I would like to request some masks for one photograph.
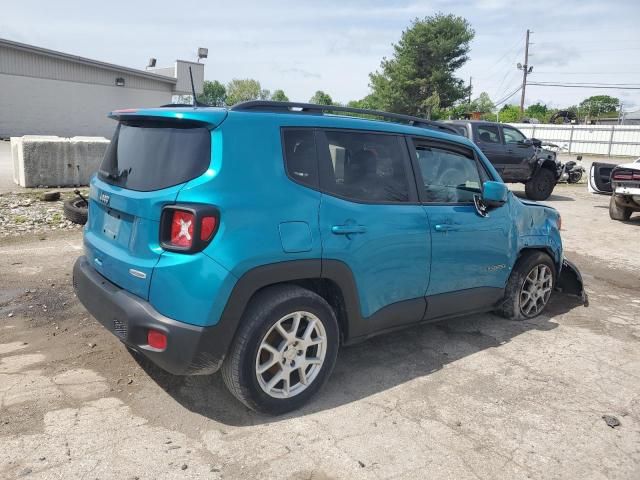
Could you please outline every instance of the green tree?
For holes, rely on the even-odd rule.
[[[216,80],[212,81],[205,80],[203,86],[203,93],[197,96],[198,101],[199,101],[212,106],[224,106],[226,99],[226,90],[225,86]]]
[[[309,101],[309,103],[321,105],[334,105],[334,103],[330,95],[318,89]]]
[[[547,106],[538,102],[527,107],[525,111],[525,117],[531,118],[535,118],[542,122],[547,122],[551,114]]]
[[[518,106],[514,105],[505,105],[500,109],[498,117],[500,122],[510,123],[514,123],[520,121],[520,110]]]
[[[494,111],[494,105],[487,92],[482,92],[476,99],[471,102],[471,111],[483,113],[488,113]]]
[[[269,90],[262,89],[260,84],[257,80],[251,79],[234,79],[226,85],[226,104],[230,106],[246,101],[257,100],[264,100],[269,98],[270,94]]]
[[[466,63],[471,41],[475,35],[467,20],[461,17],[439,13],[422,19],[414,19],[410,27],[403,31],[399,42],[395,44],[393,58],[383,58],[379,71],[370,74],[371,99],[377,108],[400,113],[415,115],[429,114],[437,108],[446,108],[468,95],[468,89],[463,80],[454,76],[455,72]]]
[[[288,102],[289,100],[285,93],[282,89],[276,89],[271,96],[271,100],[274,101],[284,102]]]
[[[598,95],[589,97],[582,101],[579,105],[580,114],[590,116],[598,116],[602,114],[607,114],[616,112],[620,102],[618,98],[605,95]]]

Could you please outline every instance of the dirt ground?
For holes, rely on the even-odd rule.
[[[640,214],[623,224],[608,219],[608,197],[589,196],[584,185],[559,186],[549,203],[562,212],[566,254],[583,272],[590,299],[587,309],[564,297],[555,295],[546,314],[529,322],[513,322],[488,314],[423,326],[380,337],[341,351],[334,374],[321,394],[304,409],[281,417],[267,417],[251,413],[228,394],[219,376],[174,378],[146,365],[142,368],[123,346],[92,319],[72,296],[71,265],[81,251],[81,232],[51,232],[46,235],[0,239],[0,478],[76,479],[263,478],[304,479],[416,478],[471,479],[640,479],[640,254]],[[607,425],[602,415],[614,416],[620,424],[614,428]]]

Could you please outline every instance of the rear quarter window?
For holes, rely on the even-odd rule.
[[[141,191],[153,191],[184,183],[203,174],[209,166],[211,153],[211,135],[209,129],[199,124],[185,123],[134,123],[120,122],[98,172],[99,178],[108,183],[132,190]]]

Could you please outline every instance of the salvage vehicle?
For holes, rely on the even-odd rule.
[[[534,200],[545,200],[549,198],[562,173],[562,166],[556,157],[556,153],[543,147],[539,140],[527,138],[521,131],[514,127],[500,123],[483,121],[467,120],[452,120],[445,123],[456,126],[461,134],[470,139],[477,145],[497,170],[503,180],[509,183],[524,183],[527,198]]]
[[[415,117],[342,107],[280,102],[253,101],[226,108],[166,108],[118,110],[109,115],[119,123],[98,173],[91,179],[88,221],[84,229],[84,254],[76,261],[73,272],[74,292],[90,313],[128,347],[174,375],[211,374],[220,369],[228,390],[251,409],[276,415],[302,406],[323,386],[332,371],[339,348],[395,329],[472,313],[495,311],[509,319],[527,320],[543,312],[555,287],[585,299],[579,271],[563,257],[560,214],[552,208],[518,199],[508,189],[486,157],[472,142],[433,122]]]
[[[595,162],[591,166],[588,185],[588,190],[593,193],[611,195],[609,210],[610,218],[614,220],[625,221],[629,220],[633,212],[640,212],[640,157],[633,162],[619,165],[609,163]]]

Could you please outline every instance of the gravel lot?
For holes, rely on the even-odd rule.
[[[233,478],[334,479],[348,478],[553,479],[640,479],[640,255],[640,214],[625,223],[608,220],[608,197],[589,196],[584,185],[559,186],[549,203],[562,212],[566,255],[582,269],[591,303],[587,309],[562,296],[554,297],[546,315],[529,322],[512,322],[487,314],[413,328],[341,350],[333,377],[315,401],[298,412],[272,419],[247,411],[226,392],[219,376],[174,378],[146,365],[142,368],[113,336],[100,327],[75,300],[70,282],[71,264],[81,252],[81,234],[75,230],[0,238],[0,478],[78,478],[95,479]],[[621,425],[608,427],[604,415],[614,416]]]

